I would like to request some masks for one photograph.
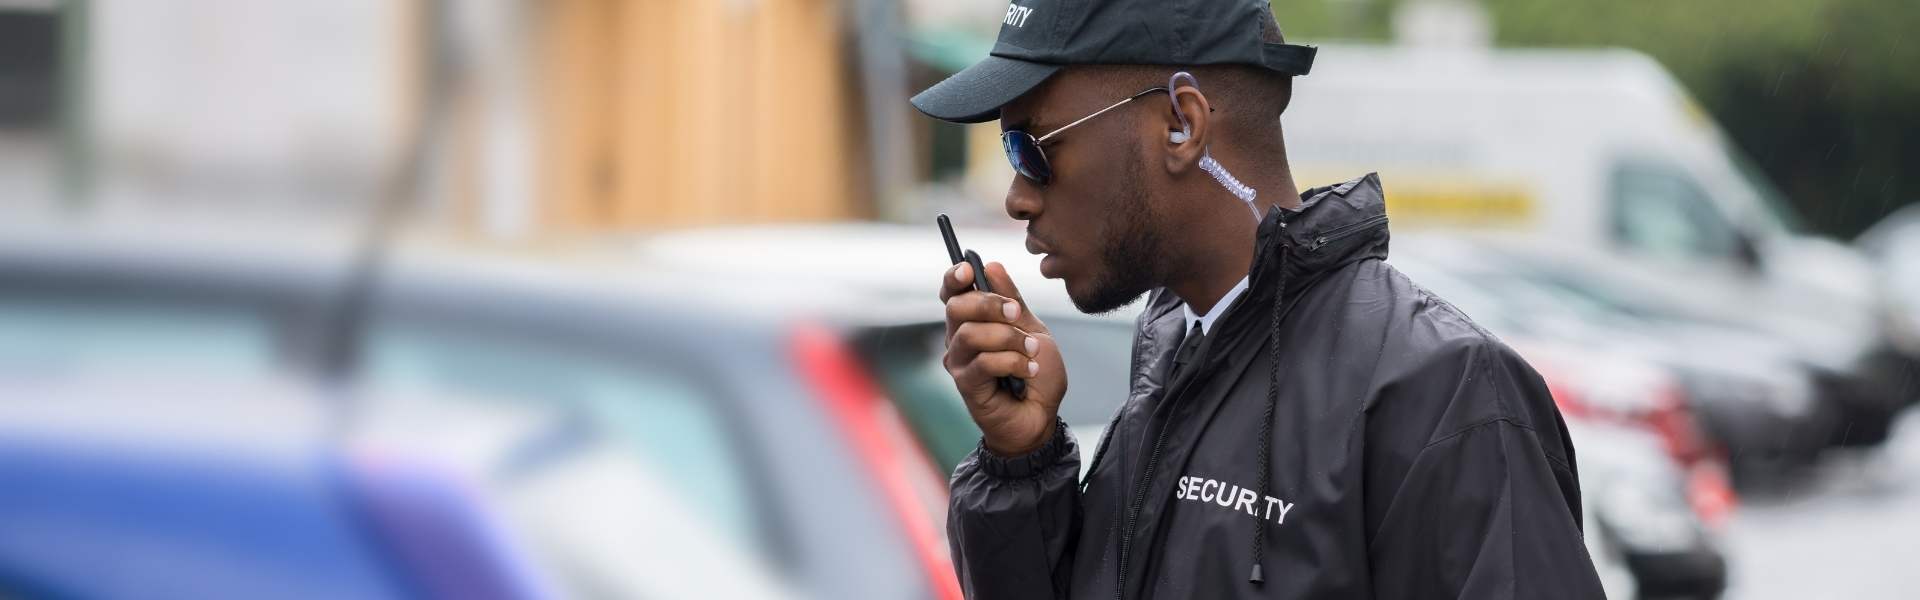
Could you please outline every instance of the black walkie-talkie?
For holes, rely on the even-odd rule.
[[[964,261],[971,265],[975,278],[974,289],[993,294],[992,288],[984,271],[983,261],[977,253],[972,250],[962,250],[958,243],[948,216],[943,213],[937,216],[936,220],[952,264],[958,264]],[[1015,377],[1007,376],[999,378],[999,385],[1016,398],[1023,398],[1026,385],[1025,380]]]

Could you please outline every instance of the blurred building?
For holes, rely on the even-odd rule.
[[[65,209],[265,213],[301,219],[362,219],[376,203],[403,202],[419,208],[413,219],[491,237],[522,238],[591,230],[857,218],[896,213],[912,155],[906,132],[906,89],[897,3],[865,0],[552,0],[284,0],[192,0],[163,3],[101,0],[0,0],[6,54],[0,73],[8,101],[0,109],[0,173],[12,190],[31,184],[35,204]],[[58,173],[75,174],[64,187]]]
[[[89,133],[95,200],[111,205],[157,204],[164,210],[316,213],[356,208],[364,202],[371,186],[392,163],[417,73],[409,54],[406,23],[416,15],[404,4],[373,0],[307,0],[264,3],[241,0],[196,0],[164,3],[129,1],[67,2],[69,14],[81,15],[87,93],[79,107]]]
[[[63,83],[60,23],[50,1],[0,0],[0,211],[12,210],[51,196],[57,183],[60,126],[57,108]]]
[[[541,200],[531,222],[562,228],[647,227],[749,221],[823,220],[873,215],[871,191],[858,170],[867,166],[863,111],[849,42],[849,3],[830,0],[763,0],[628,2],[616,0],[572,0],[543,3],[496,2],[464,4],[452,10],[512,12],[499,29],[525,28],[508,34],[516,53],[492,58],[516,64],[486,71],[514,84],[497,88],[482,80],[480,97],[518,104],[529,110],[530,196]],[[498,183],[481,168],[473,180],[483,186]],[[492,125],[479,124],[477,135],[493,135]]]
[[[363,205],[372,183],[391,165],[415,73],[402,27],[414,13],[407,5],[374,0],[257,2],[222,0],[167,2],[68,0],[0,0],[0,179],[8,212],[95,213],[264,212],[305,216]]]

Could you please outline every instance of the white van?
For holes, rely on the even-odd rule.
[[[1299,79],[1284,122],[1290,160],[1303,187],[1343,179],[1368,171],[1380,172],[1394,230],[1437,229],[1509,233],[1566,249],[1608,254],[1657,276],[1679,296],[1792,341],[1828,370],[1858,374],[1871,370],[1885,344],[1876,324],[1880,304],[1874,295],[1870,262],[1848,245],[1796,232],[1791,212],[1766,180],[1753,170],[1665,69],[1646,55],[1626,50],[1557,50],[1463,47],[1323,45],[1313,75]]]

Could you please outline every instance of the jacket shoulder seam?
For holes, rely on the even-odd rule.
[[[1491,378],[1494,374],[1489,352],[1512,353],[1511,349],[1501,340],[1447,300],[1433,293],[1396,270],[1397,275],[1406,279],[1423,298],[1442,308],[1467,326],[1474,334],[1473,343],[1482,346],[1474,354],[1474,371],[1483,377]],[[1505,393],[1496,386],[1494,390],[1497,408],[1501,418],[1509,418],[1518,414]],[[1521,425],[1531,430],[1531,426]]]
[[[1495,400],[1501,414],[1510,416],[1518,414],[1507,396],[1503,385],[1493,385]],[[1478,364],[1478,369],[1483,377],[1487,378],[1487,381],[1493,381],[1493,369],[1488,352],[1476,352]],[[1493,337],[1475,323],[1474,328],[1481,332],[1483,341],[1495,344],[1493,350],[1503,349],[1503,346],[1498,344],[1497,339]],[[1532,427],[1528,425],[1527,430],[1532,431]]]
[[[1463,311],[1444,298],[1433,293],[1396,269],[1394,272],[1409,283],[1423,298],[1443,308],[1450,314],[1459,319],[1480,337],[1482,341],[1498,343],[1498,337],[1487,330]]]
[[[1507,416],[1494,416],[1459,428],[1430,442],[1422,447],[1422,452],[1435,446],[1443,444],[1463,435],[1487,426],[1503,423],[1534,433],[1534,428]]]
[[[1536,428],[1506,416],[1495,416],[1460,428],[1427,444],[1420,449],[1423,452],[1484,427],[1503,423],[1525,431],[1538,438],[1538,432]],[[1551,452],[1540,453],[1555,467],[1568,472],[1572,472],[1572,467],[1563,458]]]

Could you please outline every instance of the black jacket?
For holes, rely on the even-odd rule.
[[[966,593],[972,598],[1600,598],[1600,584],[1583,545],[1574,454],[1563,422],[1541,378],[1512,350],[1453,308],[1384,263],[1389,238],[1379,180],[1370,175],[1332,187],[1309,190],[1299,211],[1270,210],[1259,227],[1249,287],[1214,325],[1187,368],[1168,380],[1172,356],[1185,335],[1180,299],[1163,288],[1152,293],[1136,329],[1130,397],[1114,418],[1085,482],[1076,481],[1080,451],[1063,424],[1048,445],[1026,456],[1003,458],[978,448],[953,473],[949,528],[954,560]]]

